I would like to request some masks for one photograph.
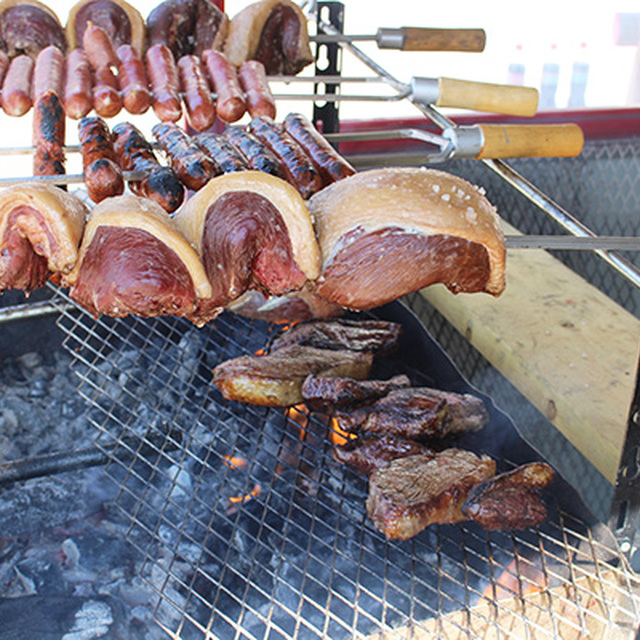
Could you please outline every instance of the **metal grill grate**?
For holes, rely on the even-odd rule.
[[[640,614],[639,586],[618,551],[612,536],[574,507],[578,502],[568,486],[560,485],[549,521],[542,528],[518,532],[486,532],[474,524],[432,526],[407,543],[388,542],[367,522],[365,480],[333,460],[326,421],[299,408],[286,411],[225,402],[209,380],[216,362],[264,347],[273,328],[228,313],[201,331],[178,319],[94,319],[81,310],[69,309],[63,292],[58,294],[61,314],[58,323],[66,335],[65,346],[74,357],[73,370],[79,381],[79,393],[89,402],[89,420],[97,429],[97,444],[109,457],[105,472],[120,487],[115,503],[129,521],[127,538],[144,557],[141,577],[157,596],[154,619],[170,636],[184,638],[394,638],[457,637],[542,638],[603,637],[608,632],[632,636]],[[416,383],[458,385],[444,354],[436,355],[437,345],[426,335],[429,355],[420,371],[406,360],[385,359],[378,373],[409,372]],[[486,438],[470,444],[518,464],[532,453],[516,433],[504,433],[499,444],[496,437],[510,422],[494,409]]]

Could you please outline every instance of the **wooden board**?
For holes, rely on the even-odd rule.
[[[547,252],[535,249],[513,249],[507,253],[507,284],[505,292],[498,298],[483,294],[452,294],[441,284],[426,288],[420,292],[479,352],[526,396],[610,482],[615,483],[636,378],[640,341],[640,321]],[[518,233],[515,229],[505,224],[505,233]]]

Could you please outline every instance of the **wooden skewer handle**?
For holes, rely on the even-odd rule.
[[[476,158],[495,158],[538,157],[575,157],[581,153],[584,142],[584,136],[580,127],[575,124],[556,124],[506,125],[480,124],[483,140],[482,148]]]
[[[485,49],[486,35],[484,29],[448,29],[434,28],[402,27],[400,30],[402,34],[402,44],[399,48],[404,51],[446,51],[481,52]]]
[[[538,91],[534,88],[512,85],[503,85],[462,80],[440,77],[438,80],[439,96],[435,106],[461,108],[496,113],[529,117],[535,115],[538,105]]]

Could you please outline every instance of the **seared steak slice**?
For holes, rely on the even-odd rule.
[[[509,529],[523,529],[540,524],[546,520],[547,512],[542,497],[542,490],[552,482],[555,476],[554,470],[546,463],[536,462],[521,466],[509,472],[499,475],[480,485],[474,487],[466,501],[462,506],[462,512],[466,518],[476,521],[486,529],[492,530]]]
[[[491,478],[495,472],[495,462],[487,456],[478,457],[475,453],[458,449],[447,449],[434,455],[415,455],[395,460],[374,472],[370,478],[367,512],[376,528],[389,539],[409,539],[431,524],[437,523],[444,524],[460,522],[467,519],[460,509],[472,487]]]

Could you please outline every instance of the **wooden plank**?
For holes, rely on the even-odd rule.
[[[461,332],[478,351],[528,398],[610,482],[614,484],[625,435],[629,409],[634,391],[640,344],[640,321],[547,252],[535,249],[513,249],[507,253],[507,284],[505,292],[498,298],[482,294],[452,294],[440,284],[425,289],[420,293]],[[505,224],[505,233],[519,233],[515,229]]]

